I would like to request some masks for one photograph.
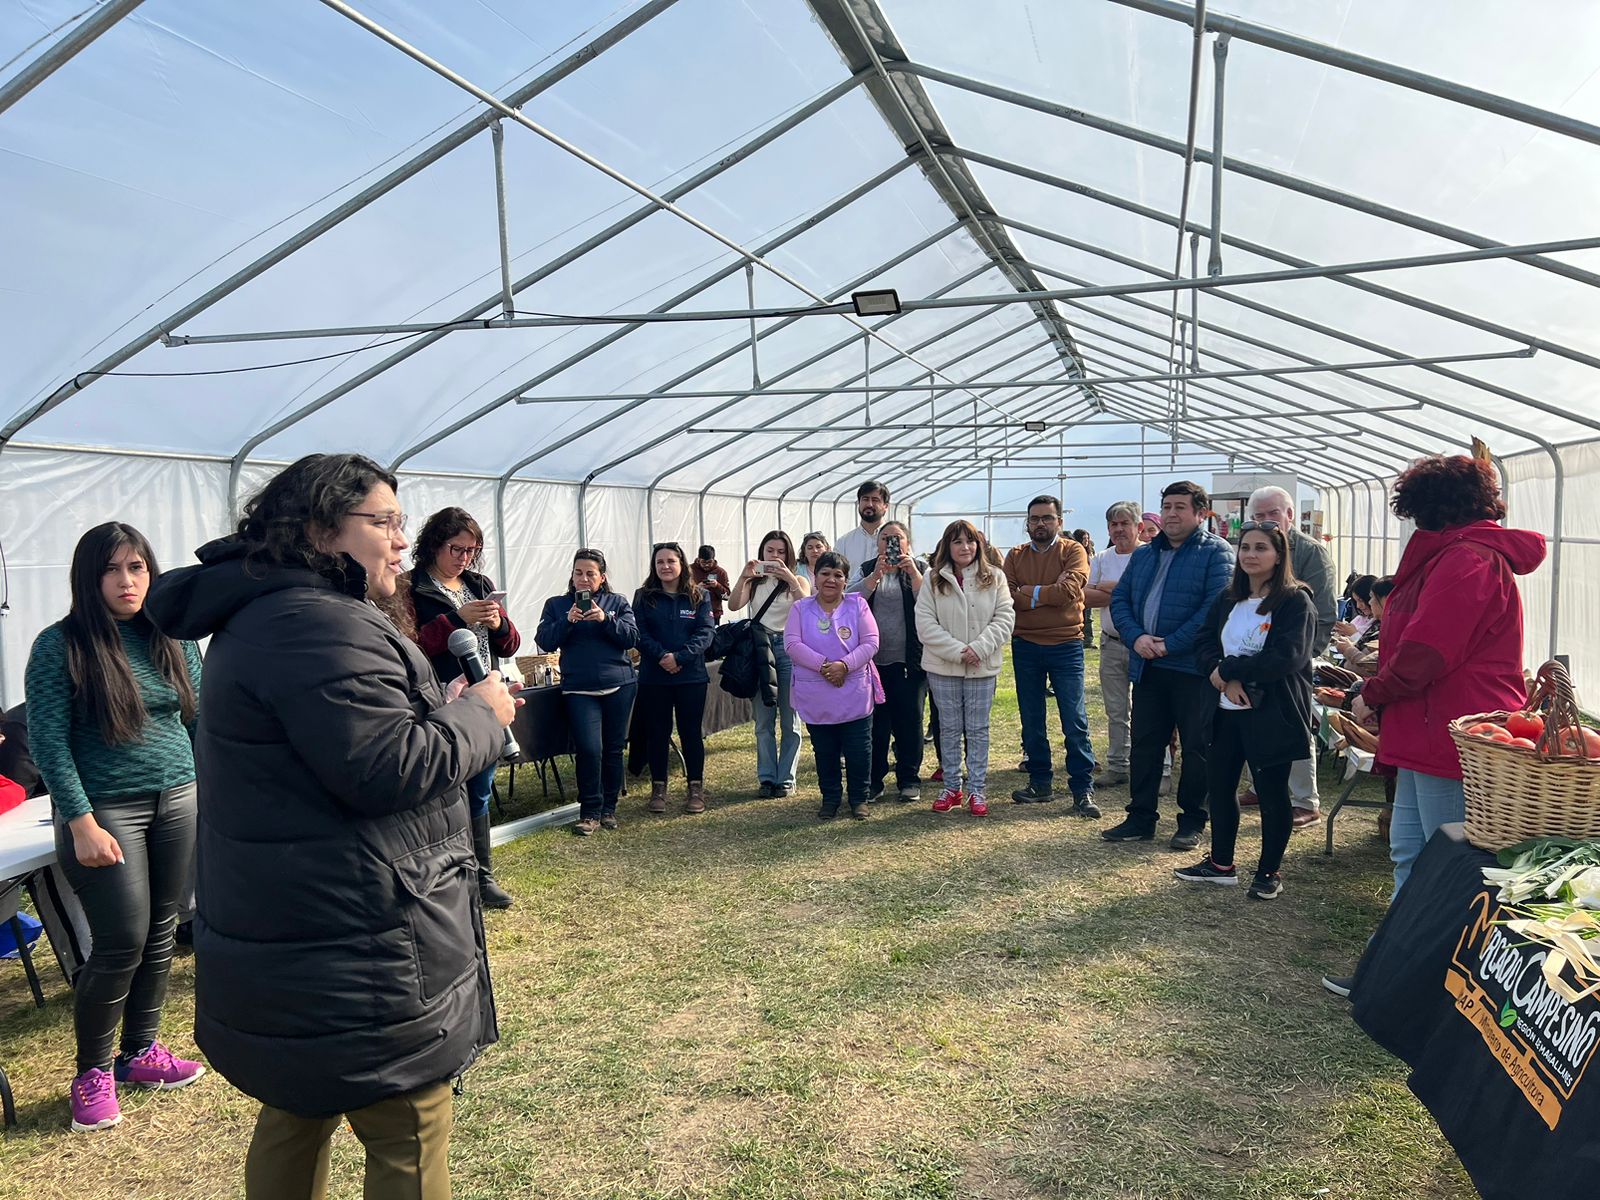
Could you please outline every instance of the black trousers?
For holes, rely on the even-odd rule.
[[[1182,772],[1177,787],[1178,827],[1181,832],[1199,832],[1207,822],[1207,753],[1219,695],[1206,678],[1181,671],[1157,667],[1147,661],[1140,679],[1134,684],[1131,722],[1130,801],[1126,810],[1132,820],[1153,831],[1158,821],[1158,795],[1165,754],[1175,728],[1182,748]]]
[[[74,1008],[78,1074],[93,1068],[110,1070],[119,1020],[122,1026],[120,1049],[126,1055],[138,1054],[156,1040],[170,972],[180,900],[190,878],[196,838],[196,788],[193,782],[166,791],[92,800],[95,819],[119,844],[125,861],[108,867],[87,867],[77,863],[70,827],[58,821],[54,833],[59,865],[84,910],[93,940],[90,954],[75,983]]]
[[[885,695],[885,703],[876,705],[872,719],[872,744],[871,793],[883,789],[889,772],[891,738],[894,746],[894,769],[896,786],[915,788],[920,784],[920,772],[923,755],[923,722],[926,682],[921,672],[910,678],[910,668],[904,663],[878,665]]]
[[[704,682],[696,684],[680,684],[639,683],[638,700],[647,740],[649,769],[652,782],[666,782],[669,776],[670,745],[675,721],[688,781],[699,782],[704,780],[705,747],[703,735],[703,721],[708,685]]]
[[[564,693],[575,750],[575,768],[580,807],[580,819],[593,819],[615,813],[623,781],[625,748],[637,683],[630,682],[609,695],[589,696],[568,692]]]
[[[871,716],[866,716],[853,721],[835,724],[807,724],[807,732],[813,748],[822,812],[831,815],[837,812],[843,799],[847,799],[850,809],[857,809],[868,802],[868,783],[871,755]],[[841,781],[841,759],[844,770]]]
[[[1207,762],[1210,813],[1212,822],[1211,861],[1221,866],[1233,865],[1240,819],[1237,791],[1245,763],[1248,714],[1219,709],[1215,715]],[[1252,768],[1255,790],[1259,798],[1262,827],[1262,848],[1257,870],[1260,874],[1278,871],[1292,832],[1293,809],[1288,785],[1291,763]]]

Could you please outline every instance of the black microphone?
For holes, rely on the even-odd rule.
[[[447,650],[457,659],[470,686],[484,681],[488,674],[479,652],[479,644],[476,635],[469,629],[458,629],[451,633],[447,643]],[[503,729],[504,743],[501,760],[508,762],[520,761],[522,752],[509,725]]]

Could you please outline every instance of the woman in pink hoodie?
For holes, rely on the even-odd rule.
[[[1415,858],[1440,825],[1465,819],[1461,765],[1447,727],[1454,718],[1479,712],[1520,709],[1527,699],[1523,673],[1523,613],[1515,576],[1531,574],[1546,557],[1545,538],[1539,533],[1502,527],[1506,511],[1490,464],[1467,456],[1433,457],[1418,460],[1396,480],[1390,505],[1397,516],[1413,520],[1417,527],[1407,544],[1384,610],[1381,667],[1362,687],[1352,709],[1358,720],[1375,711],[1381,714],[1379,758],[1399,769],[1390,838],[1396,894],[1405,883]]]

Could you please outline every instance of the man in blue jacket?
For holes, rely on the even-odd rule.
[[[1165,751],[1176,728],[1182,747],[1182,771],[1177,793],[1179,811],[1172,849],[1195,850],[1207,820],[1206,756],[1218,694],[1196,666],[1195,643],[1214,597],[1230,582],[1234,563],[1230,544],[1202,527],[1210,509],[1208,493],[1193,481],[1178,481],[1163,489],[1161,508],[1162,535],[1135,551],[1110,600],[1115,627],[1130,650],[1129,669],[1133,690],[1128,818],[1101,834],[1108,841],[1150,841],[1154,836],[1158,818],[1158,794]]]

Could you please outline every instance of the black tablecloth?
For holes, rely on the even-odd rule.
[[[1414,1069],[1408,1083],[1455,1149],[1484,1200],[1586,1200],[1600,1193],[1600,1068],[1592,1065],[1600,1036],[1600,997],[1569,1005],[1545,986],[1540,969],[1545,953],[1496,924],[1505,916],[1480,871],[1495,858],[1465,842],[1460,826],[1446,826],[1429,843],[1362,960],[1352,995],[1355,1020],[1371,1037]]]
[[[523,689],[519,694],[525,702],[518,711],[512,728],[526,761],[536,762],[573,753],[570,725],[559,685]]]

